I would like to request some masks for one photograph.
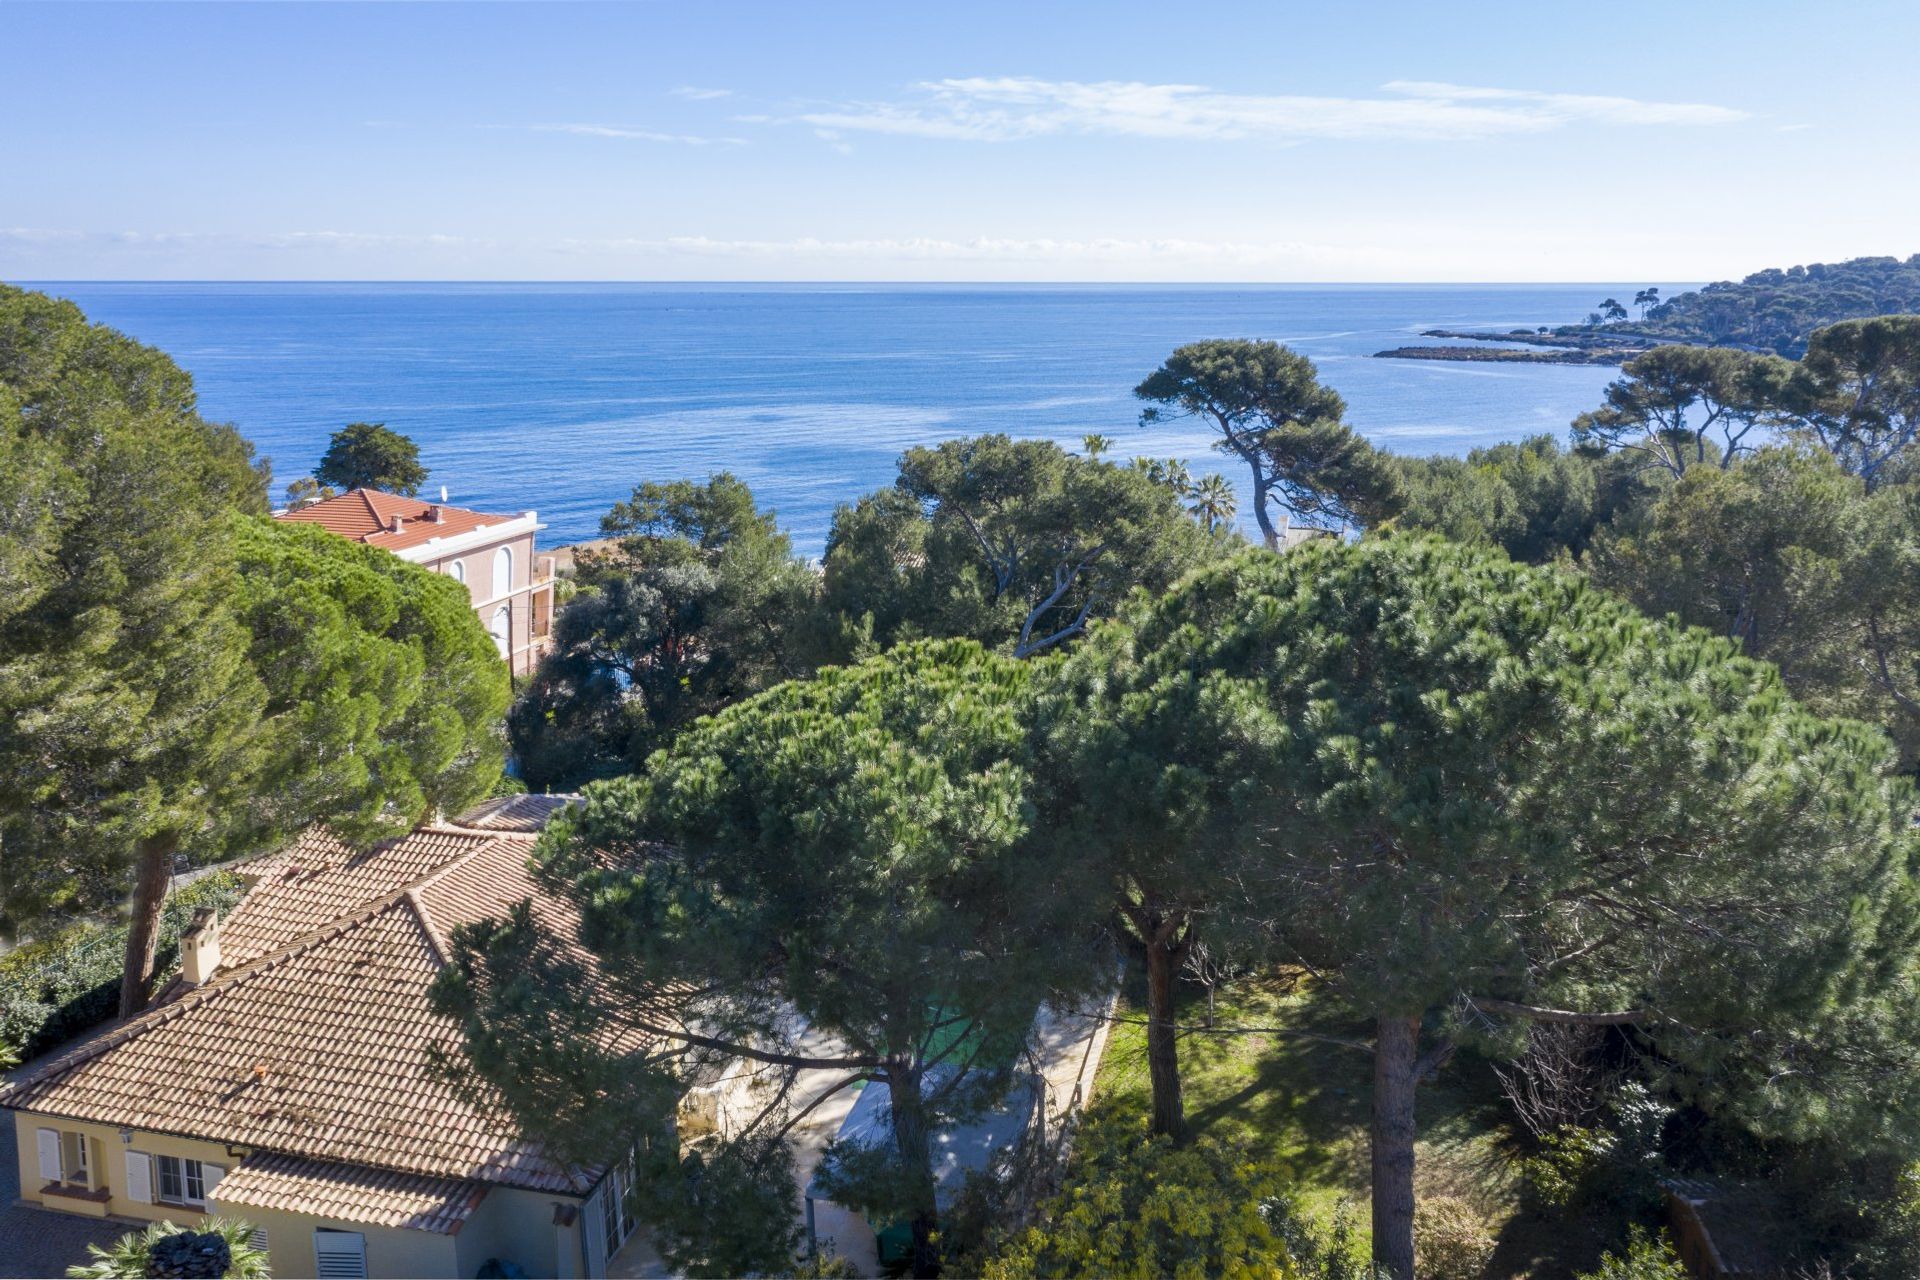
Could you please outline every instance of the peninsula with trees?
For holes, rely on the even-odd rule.
[[[1863,257],[1836,264],[1813,264],[1758,271],[1737,282],[1723,281],[1663,299],[1657,286],[1638,290],[1628,302],[1612,296],[1600,300],[1582,322],[1500,332],[1438,329],[1423,331],[1423,337],[1447,340],[1443,345],[1408,345],[1378,352],[1376,358],[1553,364],[1620,365],[1656,345],[1678,344],[1739,349],[1797,359],[1804,355],[1814,331],[1848,320],[1920,312],[1920,253],[1909,257]]]

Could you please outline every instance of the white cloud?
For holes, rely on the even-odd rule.
[[[796,238],[760,240],[678,236],[659,238],[579,238],[557,241],[553,247],[561,253],[745,260],[848,260],[877,262],[1074,263],[1138,264],[1177,263],[1251,266],[1319,260],[1352,261],[1367,250],[1294,241],[1250,242],[1107,238],[1077,239],[977,237],[965,239],[922,237],[851,239]]]
[[[734,137],[718,137],[678,134],[624,126],[581,123],[564,123],[560,124],[537,124],[524,127],[537,132],[554,132],[582,136],[642,141],[693,146],[734,146],[745,145],[746,139]]]
[[[710,88],[682,85],[670,90],[671,95],[688,100],[699,101],[713,100],[732,96],[733,90],[723,88]]]
[[[852,103],[797,115],[797,121],[819,128],[954,140],[1005,141],[1059,134],[1103,134],[1164,139],[1264,139],[1289,143],[1311,139],[1390,139],[1455,140],[1544,132],[1577,123],[1620,125],[1721,125],[1748,119],[1745,111],[1707,104],[1653,102],[1627,98],[1453,85],[1438,82],[1396,81],[1383,86],[1385,97],[1340,97],[1226,94],[1202,85],[1056,81],[1022,77],[974,77],[925,82],[909,101]]]

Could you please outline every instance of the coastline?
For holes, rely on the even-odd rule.
[[[1654,340],[1628,335],[1557,331],[1545,333],[1526,330],[1498,332],[1435,329],[1422,331],[1421,337],[1447,339],[1460,343],[1484,343],[1489,345],[1402,346],[1375,352],[1373,358],[1561,365],[1618,366],[1658,344]]]

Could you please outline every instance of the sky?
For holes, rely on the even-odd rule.
[[[1565,5],[1207,3],[736,3],[0,5],[0,279],[1430,282],[1732,279],[1763,267],[1920,251],[1919,4],[1699,0]]]

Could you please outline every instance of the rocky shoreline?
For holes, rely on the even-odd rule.
[[[1449,339],[1455,343],[1502,343],[1508,346],[1439,345],[1399,347],[1374,353],[1377,358],[1437,360],[1480,362],[1617,366],[1657,344],[1648,339],[1565,331],[1543,333],[1523,329],[1504,333],[1430,330],[1422,332],[1421,337]],[[1538,350],[1518,349],[1514,347],[1542,348]]]

